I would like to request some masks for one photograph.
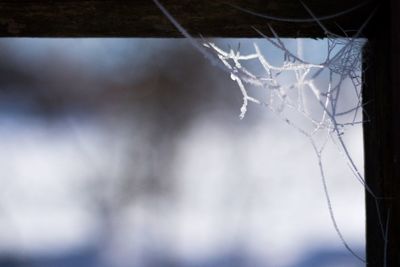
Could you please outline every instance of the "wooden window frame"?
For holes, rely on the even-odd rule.
[[[342,29],[358,29],[376,7],[376,13],[363,32],[368,41],[364,55],[363,75],[364,79],[363,94],[364,109],[368,120],[364,124],[365,174],[367,184],[378,197],[381,218],[387,218],[390,212],[388,227],[388,243],[384,242],[380,228],[375,199],[366,193],[366,244],[367,266],[385,267],[400,267],[400,119],[395,119],[400,117],[400,13],[400,0],[372,1],[364,3],[365,0],[339,0],[331,1],[303,0],[317,16],[330,15],[359,5],[363,6],[351,12],[323,22],[326,26],[337,34],[343,35]],[[91,0],[0,0],[0,37],[181,37],[180,33],[175,29],[150,0],[123,1]],[[274,20],[269,20],[245,13],[228,5],[226,1],[184,0],[164,0],[163,3],[183,26],[194,36],[201,34],[207,37],[260,37],[252,28],[253,26],[272,37],[267,25],[271,25],[281,37],[301,37],[322,38],[325,34],[315,22],[292,23]],[[285,18],[310,18],[308,14],[297,0],[233,0],[229,3],[262,13]]]

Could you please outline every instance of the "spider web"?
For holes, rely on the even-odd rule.
[[[361,115],[362,102],[361,95],[362,80],[361,75],[361,56],[364,40],[357,38],[326,38],[327,46],[327,55],[324,61],[318,64],[307,62],[290,51],[282,40],[278,38],[272,39],[263,35],[265,39],[278,49],[284,53],[284,60],[282,65],[273,65],[261,51],[257,42],[253,43],[254,53],[241,54],[240,48],[224,50],[213,42],[203,42],[204,47],[218,58],[229,73],[232,80],[236,82],[242,95],[242,105],[240,109],[240,119],[244,118],[247,112],[249,103],[253,103],[264,106],[277,116],[309,139],[316,153],[321,174],[323,187],[328,205],[329,213],[336,232],[344,245],[354,256],[362,261],[365,261],[352,250],[344,238],[336,221],[328,189],[322,164],[322,153],[328,141],[332,141],[338,148],[358,181],[372,193],[366,185],[363,177],[349,154],[342,137],[346,128],[362,123],[359,119]],[[356,105],[348,107],[341,107],[340,102],[349,91],[356,96]],[[250,93],[251,88],[261,89],[263,93],[254,95]],[[262,71],[258,73],[251,67],[254,63],[258,64]],[[300,44],[297,50],[302,50]]]
[[[283,63],[279,65],[273,65],[261,51],[257,43],[253,43],[254,53],[241,54],[239,45],[237,49],[230,48],[225,50],[214,43],[203,40],[202,45],[191,36],[157,0],[152,0],[169,20],[190,42],[203,55],[214,65],[225,71],[238,86],[242,95],[242,104],[239,117],[244,119],[250,102],[265,107],[286,123],[293,127],[309,140],[316,154],[322,182],[330,217],[334,228],[344,247],[355,257],[365,263],[366,261],[351,248],[345,239],[336,221],[331,199],[328,189],[322,159],[322,154],[327,143],[332,142],[338,149],[354,176],[368,193],[374,198],[382,236],[386,248],[388,239],[389,210],[384,226],[380,210],[379,199],[367,185],[362,174],[351,157],[343,138],[346,128],[362,124],[362,99],[361,95],[362,81],[362,52],[365,41],[360,38],[362,31],[375,13],[376,7],[361,27],[351,37],[343,30],[344,37],[332,33],[320,21],[350,12],[358,6],[327,17],[316,17],[310,9],[302,2],[303,6],[312,17],[306,21],[314,21],[319,25],[326,35],[327,49],[327,56],[321,63],[311,63],[306,61],[301,57],[302,47],[298,46],[298,54],[291,52],[269,24],[269,28],[274,37],[273,40],[254,27],[257,33],[276,48],[283,53]],[[295,22],[300,22],[295,19],[267,16],[253,12],[231,5],[240,10],[273,20]],[[356,96],[356,101],[349,106],[343,105],[345,98],[350,92]],[[250,65],[256,63],[261,67],[262,73],[257,73]],[[249,93],[252,87],[261,89],[262,95]],[[288,73],[292,78],[286,78]]]

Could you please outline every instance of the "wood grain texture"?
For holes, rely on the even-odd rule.
[[[162,14],[151,0],[124,1],[120,0],[112,1],[84,1],[60,1],[40,0],[20,1],[16,0],[10,1],[0,0],[0,36],[39,37],[181,37],[181,35]],[[312,18],[298,0],[235,0],[227,1],[217,0],[213,1],[197,0],[166,0],[160,1],[183,26],[194,36],[221,37],[259,37],[252,27],[259,29],[267,34],[271,35],[267,25],[270,24],[281,37],[323,37],[324,33],[316,22],[299,23],[281,22],[258,17],[234,8],[229,4],[236,5],[249,10],[269,15],[287,18]],[[355,30],[359,28],[372,10],[373,3],[364,6],[352,12],[324,22],[330,30],[339,34],[343,34],[341,29],[350,30]],[[332,1],[304,0],[305,4],[318,16],[330,15],[350,8],[366,1],[362,0],[338,0]]]

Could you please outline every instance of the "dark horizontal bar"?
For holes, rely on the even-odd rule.
[[[35,0],[27,1],[0,1],[0,36],[7,37],[180,37],[181,35],[163,15],[151,0],[121,1],[53,1]],[[324,32],[316,22],[288,22],[262,18],[239,9],[240,8],[259,13],[286,19],[311,19],[310,15],[299,0],[251,0],[219,1],[166,0],[161,2],[182,25],[194,36],[221,37],[260,37],[253,27],[257,28],[266,34],[272,36],[268,27],[269,23],[281,37],[324,37]],[[373,9],[373,3],[369,3],[351,12],[322,22],[331,31],[338,34],[344,35],[342,29],[353,31],[358,29],[365,21]],[[363,3],[361,0],[338,0],[332,1],[310,0],[304,0],[305,5],[318,16],[327,16],[350,9]]]

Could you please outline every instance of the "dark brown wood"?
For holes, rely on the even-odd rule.
[[[399,17],[400,5],[399,0],[391,0],[382,5],[378,13],[370,24],[369,31],[369,43],[365,51],[363,99],[365,106],[365,117],[369,120],[364,126],[365,174],[368,185],[380,199],[376,202],[374,198],[367,193],[366,197],[367,227],[367,266],[382,267],[400,266],[400,118],[400,55],[399,51],[400,45],[400,21]],[[385,243],[384,235],[388,235]]]
[[[68,1],[32,0],[28,1],[18,0],[8,1],[0,0],[0,36],[41,37],[181,37],[181,35],[162,14],[151,0],[117,1],[98,0],[94,1],[82,0]],[[197,0],[160,0],[179,22],[195,36],[201,35],[212,37],[259,37],[251,25],[270,35],[267,24],[271,24],[281,37],[323,37],[324,33],[315,22],[299,23],[291,23],[269,20],[248,14],[232,7],[228,3],[261,13],[286,18],[310,18],[309,14],[298,0],[235,0],[228,1],[218,0],[213,1]],[[344,34],[340,28],[354,30],[359,28],[371,10],[371,5],[367,5],[350,13],[325,22],[329,29],[339,34]],[[366,1],[364,0],[338,0],[332,1],[310,0],[304,0],[307,6],[319,16],[330,15],[350,8]]]

